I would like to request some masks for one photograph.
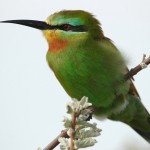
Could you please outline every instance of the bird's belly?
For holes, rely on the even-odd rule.
[[[107,80],[108,76],[103,74],[104,73],[99,73],[99,75],[98,76],[91,72],[90,74],[77,73],[69,72],[67,69],[64,75],[59,73],[59,75],[56,74],[56,76],[60,82],[63,87],[66,91],[72,98],[76,98],[80,100],[83,96],[84,96],[88,97],[90,102],[91,102],[94,107],[98,108],[98,113],[103,114],[107,114],[105,113],[110,112],[110,109],[115,109],[115,107],[118,107],[116,102],[117,96],[118,85],[115,85],[117,81],[113,82],[112,80],[108,79]],[[118,97],[119,104],[123,103],[123,98],[121,95],[119,99]],[[110,77],[113,78],[113,76]]]
[[[81,99],[84,96],[88,97],[90,102],[92,103],[94,107],[98,108],[98,113],[105,114],[106,112],[110,112],[110,109],[113,109],[124,102],[124,96],[127,92],[129,88],[125,89],[123,78],[116,68],[116,65],[111,63],[109,64],[105,64],[102,59],[100,55],[92,55],[92,56],[88,54],[81,55],[81,54],[82,53],[71,56],[64,54],[60,53],[57,57],[51,53],[47,55],[47,58],[49,65],[55,74],[57,78],[67,93],[73,98]]]

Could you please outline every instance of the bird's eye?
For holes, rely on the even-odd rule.
[[[71,30],[71,25],[69,24],[64,24],[63,26],[63,30],[67,31]]]

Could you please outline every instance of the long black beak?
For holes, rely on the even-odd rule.
[[[55,27],[48,24],[46,22],[33,20],[9,20],[5,21],[1,21],[1,23],[12,23],[26,26],[38,29],[43,30],[53,30]]]

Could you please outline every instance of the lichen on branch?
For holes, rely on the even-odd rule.
[[[101,129],[97,128],[96,123],[93,123],[87,122],[88,118],[91,114],[91,113],[88,108],[92,106],[92,104],[88,102],[88,98],[84,96],[80,101],[76,99],[73,99],[73,101],[68,103],[67,106],[67,113],[71,116],[70,118],[66,117],[64,119],[64,126],[68,129],[67,133],[70,138],[70,142],[69,139],[64,137],[60,137],[58,140],[60,143],[60,149],[63,150],[69,150],[67,149],[73,150],[77,150],[81,148],[84,148],[89,147],[95,145],[96,141],[94,137],[96,137],[100,135]]]

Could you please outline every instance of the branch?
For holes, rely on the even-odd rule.
[[[150,64],[150,55],[146,60],[146,55],[143,55],[143,59],[141,63],[135,67],[130,70],[127,74],[126,73],[124,77],[125,79],[126,80],[127,80],[131,78],[135,75],[140,71],[145,68]]]
[[[46,146],[43,150],[53,150],[59,143],[64,144],[67,140],[63,138],[70,138],[70,150],[74,150],[75,143],[73,142],[76,140],[75,137],[76,136],[78,135],[78,140],[78,142],[76,142],[76,146],[79,147],[92,146],[96,143],[94,139],[89,138],[83,142],[80,138],[79,133],[81,134],[81,129],[85,128],[89,127],[94,128],[92,131],[88,131],[93,133],[92,134],[90,137],[95,137],[99,135],[101,130],[98,129],[95,124],[93,125],[89,123],[86,123],[86,126],[82,125],[82,128],[80,127],[79,129],[79,126],[87,121],[88,121],[92,118],[92,114],[94,111],[93,107],[92,107],[90,102],[89,104],[86,97],[83,97],[81,100],[81,101],[74,99],[73,98],[73,102],[72,102],[67,105],[68,110],[67,114],[68,113],[72,116],[71,118],[73,119],[69,120],[70,119],[65,117],[64,120],[64,125],[67,129],[63,131],[62,132],[62,133],[55,138],[51,143]],[[89,135],[83,135],[84,131],[82,131],[82,137],[85,136],[89,137],[87,136]],[[76,129],[78,126],[78,131],[76,134]],[[78,124],[76,128],[77,121],[78,119]],[[79,119],[80,117],[80,121],[79,123]],[[88,142],[85,141],[89,140]],[[60,141],[64,141],[62,142]],[[84,120],[86,121],[83,121]],[[62,139],[61,138],[62,136]]]
[[[75,132],[76,118],[76,113],[74,111],[72,114],[72,133],[70,137],[70,150],[74,150],[74,144],[75,136]]]
[[[64,130],[63,130],[60,135],[59,135],[50,143],[42,150],[53,150],[59,143],[58,139],[61,137],[69,138],[69,136],[67,134],[68,129]]]

